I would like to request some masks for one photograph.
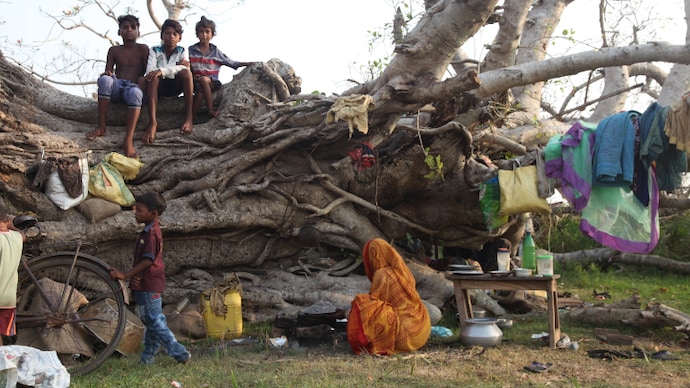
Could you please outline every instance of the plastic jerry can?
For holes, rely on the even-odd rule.
[[[224,296],[224,301],[227,311],[227,315],[216,315],[211,307],[209,298],[204,296],[202,300],[202,315],[204,319],[207,334],[209,337],[223,340],[241,337],[242,333],[242,324],[241,295],[236,291],[227,291]]]

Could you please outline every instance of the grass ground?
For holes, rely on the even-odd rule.
[[[622,324],[613,327],[635,337],[635,345],[649,351],[668,350],[682,358],[673,362],[641,358],[607,361],[589,357],[586,350],[599,349],[630,350],[630,346],[610,346],[594,338],[592,326],[570,320],[567,311],[561,311],[562,330],[581,346],[578,350],[550,349],[538,340],[531,340],[531,334],[548,331],[545,312],[511,316],[515,322],[512,328],[504,330],[504,342],[496,348],[464,347],[458,341],[459,330],[453,321],[454,311],[446,311],[447,318],[441,323],[454,330],[455,336],[443,339],[433,338],[418,352],[387,357],[354,356],[343,337],[319,346],[281,349],[273,348],[268,341],[268,326],[250,326],[245,329],[244,338],[252,338],[241,345],[209,341],[190,344],[194,359],[189,365],[181,366],[163,354],[159,355],[154,366],[139,366],[137,355],[126,358],[113,358],[92,374],[73,378],[73,387],[170,387],[173,380],[185,387],[455,387],[668,387],[688,386],[690,379],[690,355],[686,337],[670,328],[651,330],[637,330]],[[686,312],[690,311],[690,287],[687,282],[687,275],[668,273],[640,267],[611,268],[607,273],[595,268],[556,268],[562,276],[559,282],[559,292],[569,292],[588,302],[594,302],[592,291],[607,292],[613,297],[606,304],[627,298],[637,292],[643,305],[650,301],[660,302]],[[553,367],[545,373],[535,374],[523,369],[533,361],[554,363]]]

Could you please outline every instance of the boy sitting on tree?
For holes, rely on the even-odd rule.
[[[199,42],[189,47],[189,53],[191,68],[194,79],[194,83],[195,93],[193,103],[193,116],[196,117],[203,101],[205,100],[208,113],[211,117],[215,117],[219,114],[213,110],[212,92],[220,89],[221,85],[219,78],[220,67],[224,65],[232,68],[236,70],[240,67],[244,67],[253,64],[253,62],[238,62],[231,59],[209,41],[216,35],[216,23],[202,16],[200,21],[195,26],[197,39],[198,38]]]
[[[148,84],[147,89],[149,113],[149,124],[144,135],[144,142],[148,144],[153,143],[157,129],[156,109],[159,96],[172,97],[177,97],[180,93],[184,93],[185,107],[185,120],[181,128],[181,134],[189,134],[192,130],[193,81],[191,72],[189,68],[189,59],[187,51],[184,47],[178,45],[181,41],[183,30],[181,24],[177,21],[169,19],[163,23],[161,30],[162,45],[150,48],[145,78]]]
[[[126,119],[126,133],[123,145],[124,154],[129,157],[137,157],[136,152],[133,146],[133,138],[136,125],[140,115],[143,98],[143,91],[140,86],[143,82],[143,78],[146,68],[149,52],[148,45],[136,43],[140,34],[139,30],[140,24],[138,18],[132,15],[125,15],[118,18],[119,29],[117,34],[123,38],[123,45],[111,47],[108,51],[105,72],[98,78],[98,121],[97,128],[86,135],[87,139],[93,140],[106,134],[106,115],[110,102],[125,102],[128,106],[128,111]]]

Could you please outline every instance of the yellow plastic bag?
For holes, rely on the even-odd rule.
[[[138,174],[140,170],[143,165],[143,163],[137,159],[127,157],[121,154],[114,152],[106,154],[103,160],[109,164],[120,172],[124,180],[131,180],[135,178]]]
[[[523,167],[518,167],[513,170],[499,170],[500,204],[499,214],[504,215],[511,215],[529,212],[546,212],[550,213],[551,209],[547,201],[538,195],[537,172],[536,166],[527,166]]]
[[[115,168],[104,160],[90,169],[89,174],[89,193],[94,196],[113,202],[122,206],[128,206],[133,204],[135,200],[131,192],[125,183],[121,173]]]

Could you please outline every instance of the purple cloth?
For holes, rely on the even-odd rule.
[[[595,132],[593,123],[589,127],[578,120],[565,134],[560,141],[561,152],[559,157],[552,158],[553,152],[549,152],[548,148],[556,145],[549,145],[545,151],[547,158],[545,165],[545,170],[547,177],[561,180],[561,193],[572,205],[576,211],[581,211],[588,203],[591,190],[592,159],[594,150]]]
[[[655,171],[653,167],[649,167],[649,207],[648,205],[650,219],[638,220],[639,224],[648,223],[650,232],[647,240],[643,241],[641,239],[636,241],[620,236],[613,235],[602,230],[593,225],[594,219],[591,220],[583,213],[580,223],[581,232],[603,245],[623,252],[645,254],[652,252],[658,243],[659,237],[658,211],[659,197],[659,191]],[[592,219],[602,215],[600,214],[594,214]],[[616,222],[623,222],[620,218],[616,218]],[[638,201],[637,197],[633,196],[634,201]],[[613,187],[610,189],[618,189]]]

